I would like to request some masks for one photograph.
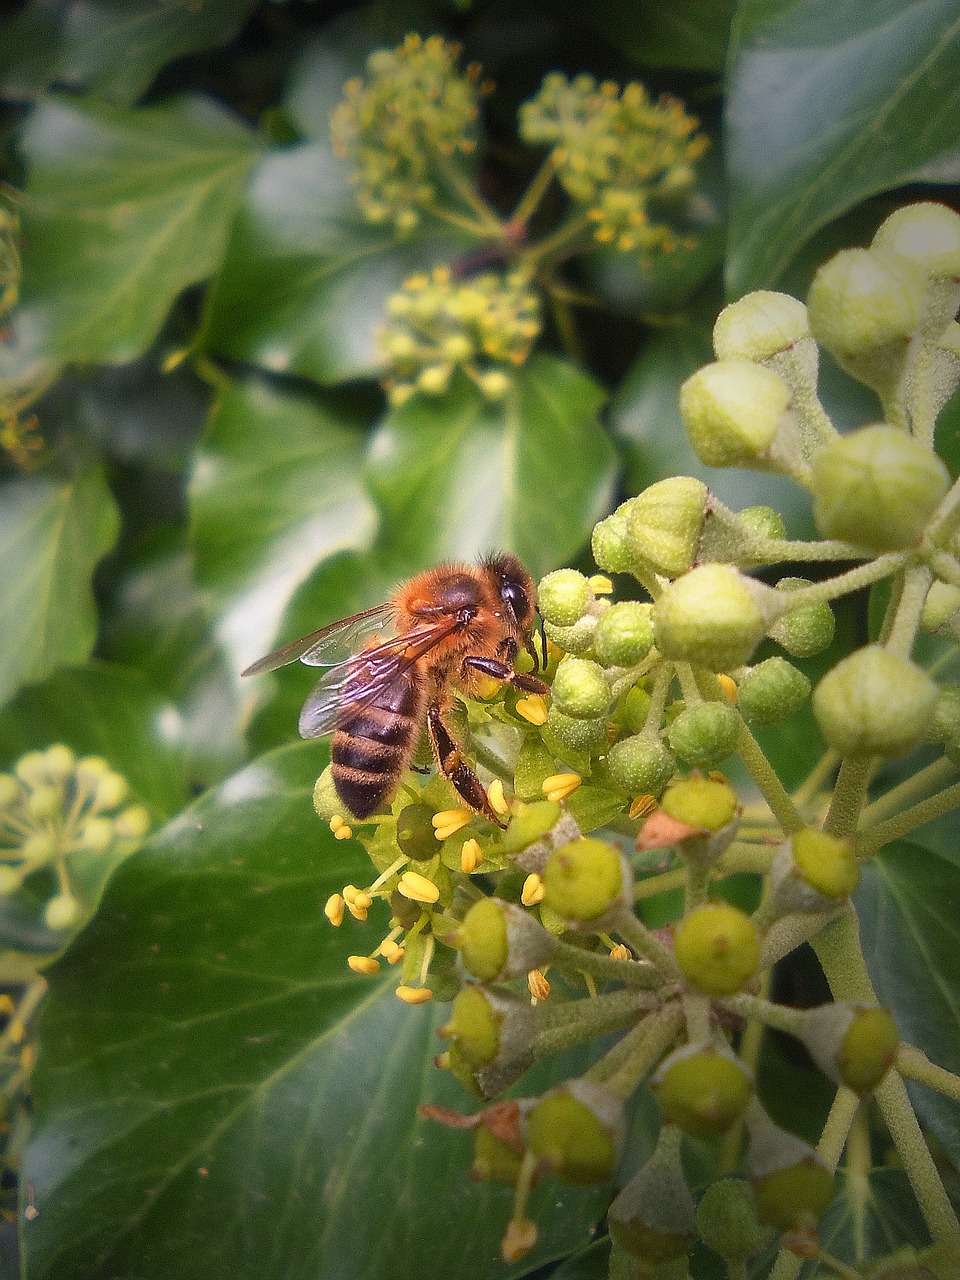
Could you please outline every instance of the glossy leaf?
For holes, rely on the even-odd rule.
[[[955,959],[960,951],[960,923],[955,906],[960,899],[960,867],[917,845],[901,842],[887,847],[866,865],[855,898],[865,959],[880,1002],[893,1010],[902,1038],[922,1049],[935,1064],[960,1074],[960,976]],[[918,1113],[956,1164],[960,1167],[960,1143],[956,1121],[956,1104],[925,1087],[910,1087]]]
[[[688,0],[682,5],[670,6],[651,0],[600,0],[587,10],[584,18],[617,48],[642,66],[681,68],[687,70],[723,72],[731,21],[736,7],[732,0]]]
[[[518,372],[513,389],[502,403],[489,403],[465,378],[455,383],[447,395],[433,399],[418,395],[388,414],[372,441],[368,473],[371,486],[385,517],[384,538],[398,554],[422,554],[432,559],[473,558],[498,547],[516,552],[536,578],[573,555],[588,540],[593,524],[610,509],[616,470],[615,453],[596,416],[604,395],[598,386],[571,364],[553,357],[535,356]]]
[[[135,1272],[141,1280],[189,1280],[201,1273],[215,1280],[260,1280],[294,1255],[302,1277],[412,1280],[456,1274],[462,1280],[484,1280],[495,1266],[499,1236],[509,1212],[511,1191],[470,1182],[468,1137],[417,1119],[416,1104],[427,1099],[467,1111],[475,1108],[451,1078],[433,1068],[438,1010],[406,1007],[394,998],[395,975],[358,979],[345,966],[347,953],[372,949],[386,922],[382,913],[332,929],[320,911],[325,896],[348,880],[361,884],[371,869],[351,842],[336,842],[315,818],[309,796],[323,753],[311,743],[258,760],[169,825],[114,874],[97,917],[52,970],[35,1077],[36,1125],[22,1172],[42,1212],[25,1226],[26,1267],[32,1280],[99,1280]],[[534,1198],[544,1226],[541,1244],[514,1276],[583,1242],[601,1210],[600,1192],[576,1193],[548,1181]]]
[[[932,180],[957,157],[956,117],[960,106],[960,32],[954,0],[885,0],[867,7],[838,5],[828,0],[762,0],[739,8],[728,68],[729,99],[726,111],[731,226],[727,281],[731,297],[775,282],[794,253],[817,229],[868,196],[928,177]]]
[[[64,359],[123,363],[142,353],[156,336],[175,297],[187,286],[203,280],[217,268],[247,174],[257,155],[256,142],[236,118],[207,99],[185,98],[171,104],[134,111],[85,102],[47,98],[29,118],[21,142],[29,173],[23,223],[29,252],[25,260],[22,303],[14,318],[15,329],[50,355]]]
[[[824,1252],[858,1266],[885,1258],[895,1246],[906,1244],[921,1246],[929,1244],[929,1235],[907,1177],[900,1168],[872,1169],[865,1180],[858,1172],[850,1177],[842,1168],[838,1176],[837,1193],[820,1226],[819,1243]]]
[[[375,514],[358,478],[364,439],[358,428],[357,415],[253,380],[224,387],[195,463],[191,485],[192,534],[199,583],[214,594],[220,616],[218,633],[233,655],[238,671],[263,654],[273,641],[278,622],[294,590],[321,561],[347,548],[364,546],[374,531]]]
[[[0,490],[0,558],[6,569],[0,581],[0,610],[4,619],[4,635],[0,653],[0,706],[25,682],[41,680],[61,666],[85,660],[94,645],[97,624],[90,582],[95,566],[113,544],[118,532],[117,511],[100,469],[95,467],[79,472],[67,482],[41,476],[8,481]]]

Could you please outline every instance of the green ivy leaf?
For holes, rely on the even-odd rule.
[[[47,99],[29,117],[21,142],[29,173],[22,231],[29,250],[24,263],[22,303],[13,317],[14,329],[55,358],[123,363],[142,353],[156,336],[175,297],[187,286],[202,280],[217,269],[246,176],[258,153],[254,138],[234,117],[208,99],[184,98],[168,105],[134,111],[87,102]]]
[[[928,177],[936,182],[938,169],[957,154],[956,118],[960,107],[960,32],[954,0],[886,0],[868,7],[838,5],[828,0],[759,0],[739,8],[729,62],[730,98],[726,109],[731,225],[727,280],[731,297],[775,282],[792,256],[817,229],[868,196]]]
[[[319,563],[341,550],[362,547],[374,533],[375,513],[358,479],[364,440],[356,415],[309,397],[275,389],[264,381],[253,379],[224,387],[196,459],[190,489],[192,536],[199,584],[213,592],[220,617],[218,632],[241,668],[261,656],[272,640],[291,595]]]
[[[884,848],[878,856],[865,865],[855,899],[865,960],[880,1002],[892,1010],[903,1038],[923,1050],[935,1064],[960,1074],[960,974],[955,960],[960,949],[960,927],[955,906],[960,899],[960,867],[933,852],[903,841]],[[911,1086],[911,1095],[922,1121],[928,1125],[956,1165],[960,1166],[960,1142],[956,1121],[956,1106],[941,1095],[920,1086]]]
[[[820,1224],[819,1243],[824,1252],[860,1267],[886,1256],[894,1244],[923,1246],[929,1243],[929,1235],[907,1177],[903,1170],[890,1168],[872,1169],[866,1180],[857,1170],[851,1177],[843,1167],[838,1172],[837,1195]]]
[[[379,981],[355,977],[346,966],[347,953],[373,949],[386,926],[384,913],[333,930],[321,914],[323,899],[346,882],[364,883],[372,869],[352,842],[337,842],[316,819],[309,797],[324,754],[311,743],[261,758],[171,823],[115,872],[96,917],[52,969],[34,1078],[35,1124],[22,1171],[43,1211],[25,1224],[24,1248],[30,1280],[99,1280],[136,1273],[140,1280],[263,1280],[295,1253],[304,1276],[407,1280],[456,1274],[462,1280],[485,1280],[494,1268],[511,1198],[510,1190],[470,1182],[470,1139],[416,1116],[417,1103],[430,1101],[468,1111],[476,1107],[448,1075],[433,1068],[441,1010],[406,1007],[392,995],[396,977],[388,970]],[[603,1191],[577,1192],[545,1179],[531,1207],[542,1223],[541,1244],[506,1276],[518,1276],[582,1243],[602,1211]],[[523,1082],[537,1092],[548,1085],[549,1072]],[[583,1069],[582,1058],[560,1067]]]
[[[471,558],[496,548],[515,551],[536,577],[566,561],[587,541],[593,524],[610,509],[616,472],[616,455],[596,416],[604,397],[599,386],[567,361],[538,354],[517,372],[513,388],[502,403],[492,404],[465,378],[456,381],[447,395],[433,399],[420,394],[389,412],[372,440],[368,478],[384,516],[384,539],[401,555],[424,554],[428,559]]]
[[[0,652],[0,706],[24,683],[41,680],[61,666],[85,660],[94,645],[97,624],[90,582],[95,565],[114,544],[119,526],[117,510],[100,468],[90,467],[64,482],[46,476],[11,480],[0,491],[0,559],[6,568],[0,583],[0,612],[4,618],[4,637]]]
[[[722,74],[735,6],[732,0],[687,0],[680,6],[665,5],[655,0],[599,0],[584,11],[584,19],[627,56],[644,66],[709,71]]]

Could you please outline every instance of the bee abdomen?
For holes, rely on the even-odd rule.
[[[417,724],[416,716],[369,705],[359,716],[350,719],[348,727],[335,732],[331,750],[332,775],[337,793],[350,813],[359,818],[368,817],[393,795],[412,751]]]

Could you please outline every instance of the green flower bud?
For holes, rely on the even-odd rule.
[[[721,702],[705,702],[685,709],[680,713],[670,726],[667,735],[670,747],[681,761],[689,767],[708,769],[716,767],[736,749],[739,721],[733,708]]]
[[[665,1126],[661,1129],[657,1147],[649,1160],[630,1180],[614,1200],[608,1212],[609,1231],[615,1245],[650,1266],[656,1266],[686,1254],[694,1244],[696,1232],[696,1209],[680,1163],[679,1147],[674,1138],[678,1131]]]
[[[114,822],[115,833],[118,838],[140,840],[146,835],[150,827],[150,818],[148,810],[142,805],[132,805],[123,810],[116,818]]]
[[[725,307],[718,317],[713,330],[713,346],[720,361],[740,358],[763,364],[782,352],[811,339],[807,310],[803,303],[789,295],[770,291],[756,291]]]
[[[765,725],[780,723],[798,711],[810,694],[812,684],[805,674],[783,658],[773,657],[757,665],[745,675],[739,687],[737,705],[747,723]]]
[[[493,898],[484,898],[471,905],[454,937],[463,966],[471,977],[486,982],[526,975],[530,970],[541,967],[550,961],[556,949],[556,941],[539,923],[536,919],[517,905]]]
[[[939,696],[930,729],[927,736],[930,741],[939,742],[947,742],[960,736],[960,684],[939,686]]]
[[[886,1008],[845,1003],[830,1003],[804,1012],[803,1024],[798,1034],[814,1061],[827,1076],[836,1082],[844,1084],[860,1095],[871,1092],[881,1081],[895,1061],[899,1045],[899,1035],[891,1013]]]
[[[700,1137],[724,1133],[740,1118],[753,1093],[752,1074],[726,1044],[686,1044],[664,1059],[651,1081],[651,1086],[668,1122],[675,1124],[685,1132]]]
[[[21,797],[21,787],[18,779],[9,774],[0,774],[0,809],[7,809]]]
[[[627,516],[619,509],[610,516],[599,522],[594,528],[591,540],[591,548],[594,561],[600,569],[610,572],[630,572],[634,567],[634,559],[629,538],[629,528]]]
[[[687,571],[693,564],[700,534],[706,514],[709,491],[702,481],[689,477],[674,477],[651,485],[632,501],[627,521],[629,541],[635,560],[650,565],[657,573],[674,578]]]
[[[77,762],[76,771],[78,783],[93,790],[96,785],[110,770],[107,761],[101,757],[89,756],[81,759]]]
[[[862,428],[829,443],[813,461],[814,517],[821,534],[879,551],[897,550],[912,547],[920,538],[933,513],[950,486],[950,476],[942,461],[929,448],[897,427],[881,424]]]
[[[555,849],[546,862],[542,874],[545,892],[544,903],[552,911],[575,927],[579,925],[601,927],[601,923],[610,913],[631,903],[632,878],[620,851],[607,842],[594,838],[580,838]]]
[[[98,808],[111,809],[117,807],[126,799],[129,792],[129,787],[126,779],[116,772],[110,772],[100,779],[96,788],[94,802]]]
[[[464,1061],[474,1070],[514,1061],[528,1048],[536,1024],[536,1011],[522,998],[493,992],[472,983],[463,987],[453,1001],[450,1018],[441,1030],[441,1034],[452,1042]]]
[[[829,646],[833,639],[835,630],[835,619],[830,605],[824,602],[800,606],[791,610],[775,621],[768,632],[792,657],[804,658],[815,656]],[[790,577],[779,580],[776,586],[777,591],[794,591],[811,584],[808,579]]]
[[[81,847],[93,853],[104,853],[113,841],[115,836],[114,824],[109,818],[90,818],[80,829],[77,834],[77,840]]]
[[[960,215],[945,205],[933,202],[920,202],[897,210],[886,219],[875,235],[871,247],[891,253],[911,264],[929,283],[926,322],[927,331],[935,332],[953,319],[960,304]]]
[[[28,794],[26,800],[26,808],[31,817],[40,821],[51,819],[62,810],[62,798],[60,790],[56,786],[49,784],[41,784],[34,787]]]
[[[761,366],[742,359],[731,359],[705,366],[692,375],[682,386],[680,392],[680,410],[689,439],[699,458],[707,464],[720,467],[746,464],[760,458],[773,442],[785,420],[791,400],[791,392],[786,382],[777,374]]]
[[[650,695],[642,685],[638,684],[632,687],[622,699],[617,712],[618,722],[622,727],[630,733],[640,733],[645,726],[650,705]]]
[[[766,1247],[772,1238],[772,1229],[758,1220],[754,1196],[748,1184],[737,1178],[723,1178],[711,1184],[705,1192],[697,1208],[697,1225],[701,1240],[731,1263],[742,1263]]]
[[[631,795],[650,795],[657,797],[676,772],[676,763],[672,755],[658,739],[640,734],[620,740],[611,746],[607,756],[607,763],[612,779]]]
[[[425,861],[432,859],[437,853],[436,833],[432,823],[434,809],[422,803],[414,803],[403,807],[397,819],[396,836],[397,844],[401,852],[414,860]],[[338,812],[342,812],[342,806]]]
[[[859,881],[860,872],[851,840],[831,835],[813,828],[803,828],[792,835],[777,850],[770,870],[770,911],[776,913],[822,911],[838,904],[853,892]]]
[[[565,652],[574,655],[580,655],[588,653],[592,648],[597,619],[593,614],[586,614],[571,626],[560,627],[548,622],[544,624],[544,632],[550,640]]]
[[[889,364],[891,345],[895,355],[906,348],[907,339],[917,331],[922,318],[925,290],[922,276],[911,264],[896,256],[879,250],[849,249],[840,252],[819,268],[812,282],[807,300],[811,328],[815,338],[858,378],[874,372],[869,364],[864,370],[864,358],[885,355]]]
[[[726,902],[714,902],[697,908],[680,921],[675,931],[674,946],[677,961],[688,980],[698,989],[708,995],[728,995],[738,991],[757,973],[761,958],[760,934],[748,915]]]
[[[52,834],[46,830],[33,832],[27,836],[20,847],[20,855],[27,868],[31,868],[44,864],[52,859],[56,851],[56,841]]]
[[[786,526],[781,514],[771,507],[762,505],[758,505],[742,509],[737,513],[742,524],[746,527],[747,531],[759,539],[783,540],[786,536]]]
[[[554,801],[540,800],[528,804],[516,803],[512,806],[510,823],[502,841],[502,847],[507,854],[517,853],[545,836],[560,819],[562,812],[560,805]]]
[[[695,776],[674,782],[665,791],[660,801],[660,809],[670,817],[702,831],[715,833],[724,829],[738,816],[740,808],[737,794],[729,783],[712,778]]]
[[[907,659],[894,654],[876,643],[854,651],[826,673],[813,692],[813,711],[826,741],[842,755],[896,757],[907,754],[921,742],[934,713],[938,698],[937,686],[924,671]]]
[[[548,732],[559,744],[573,751],[591,751],[603,745],[607,739],[607,720],[605,716],[594,719],[579,719],[566,715],[558,710],[555,706],[550,706],[548,713],[546,725]]]
[[[610,696],[609,688],[601,668],[597,663],[576,657],[567,657],[560,662],[552,687],[552,698],[559,711],[574,718],[593,719],[605,715],[609,706]]]
[[[574,569],[561,569],[546,575],[537,586],[537,601],[544,620],[558,626],[568,627],[577,622],[588,610],[593,600],[593,593],[585,576]]]
[[[598,619],[593,639],[593,647],[598,661],[604,666],[629,667],[636,665],[647,655],[653,643],[652,605],[630,601],[615,604]]]
[[[924,630],[930,632],[946,632],[952,628],[956,628],[960,619],[960,587],[941,581],[935,581],[930,587],[924,605],[921,617],[921,625]]]
[[[44,758],[48,775],[51,779],[63,781],[73,772],[76,762],[76,758],[73,751],[65,745],[59,743],[50,746],[44,754]]]
[[[717,671],[726,671],[746,662],[768,627],[783,610],[782,602],[772,600],[776,593],[727,565],[714,563],[699,566],[667,586],[653,606],[655,640],[657,647],[666,658],[685,661]]]
[[[20,780],[28,786],[40,785],[48,780],[48,772],[44,754],[36,751],[26,753],[18,759],[14,766],[15,773]]]
[[[64,931],[74,926],[79,920],[81,916],[81,905],[70,893],[62,893],[47,901],[44,911],[44,921],[48,928],[57,931]]]
[[[6,896],[13,893],[20,888],[23,880],[23,872],[6,864],[0,864],[0,896]]]
[[[507,395],[513,386],[513,380],[508,373],[498,369],[492,369],[480,375],[478,379],[478,384],[485,398],[494,402],[502,401]]]
[[[805,1142],[775,1125],[755,1100],[745,1113],[750,1139],[747,1155],[747,1168],[760,1221],[771,1225],[781,1231],[808,1231],[822,1216],[833,1197],[835,1189],[833,1176],[815,1150]]]
[[[530,1110],[526,1119],[526,1136],[529,1149],[538,1156],[543,1166],[565,1182],[580,1185],[609,1181],[613,1175],[622,1143],[624,1128],[623,1105],[620,1099],[611,1091],[584,1078],[570,1080],[543,1096]]]

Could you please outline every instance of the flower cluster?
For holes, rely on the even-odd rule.
[[[643,85],[633,81],[622,88],[582,73],[571,80],[559,72],[546,76],[538,94],[520,108],[520,134],[530,145],[548,145],[561,184],[576,203],[585,207],[596,240],[625,252],[671,251],[677,240],[667,225],[651,218],[651,207],[671,202],[688,193],[694,182],[693,166],[707,148],[707,138],[696,133],[697,121],[686,113],[680,101],[664,96],[654,103]]]
[[[439,37],[422,38],[410,33],[396,50],[378,49],[367,58],[367,79],[356,78],[345,84],[344,97],[331,116],[331,132],[336,153],[352,162],[360,206],[366,218],[373,223],[392,222],[398,233],[407,235],[418,225],[422,212],[432,205],[444,181],[443,174],[457,154],[468,155],[476,149],[477,136],[479,68],[471,66],[462,74],[455,65],[459,49]]]
[[[515,272],[505,275],[488,273],[462,281],[455,280],[447,267],[436,267],[430,275],[413,276],[387,302],[388,319],[379,334],[379,347],[391,371],[386,383],[391,403],[400,404],[417,390],[433,396],[444,393],[457,369],[465,373],[490,400],[501,400],[512,386],[511,371],[524,361],[541,328],[539,299],[523,273]]]

